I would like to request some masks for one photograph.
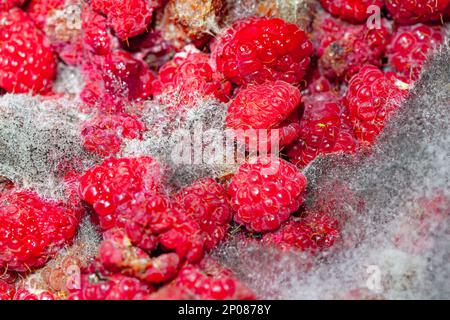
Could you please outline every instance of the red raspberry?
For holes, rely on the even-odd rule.
[[[276,232],[265,234],[261,240],[264,244],[277,247],[282,250],[290,250],[295,249],[303,251],[310,251],[315,253],[319,250],[323,250],[331,247],[340,236],[340,230],[338,221],[324,213],[319,212],[317,213],[313,212],[308,214],[306,218],[298,220],[290,220],[278,230]]]
[[[45,291],[38,293],[33,293],[29,290],[23,287],[19,287],[16,291],[15,296],[14,294],[13,300],[54,300],[57,298],[51,292]]]
[[[169,230],[160,235],[159,240],[162,247],[166,250],[173,250],[182,258],[184,258],[191,262],[195,262],[202,258],[204,253],[206,239],[205,232],[203,232],[199,223],[192,217],[187,217],[184,213],[178,216],[173,225]]]
[[[380,28],[369,29],[365,24],[361,25],[355,25],[349,24],[334,18],[327,14],[323,14],[315,21],[313,34],[317,47],[317,52],[319,56],[319,65],[323,75],[329,78],[338,78],[348,80],[366,64],[381,65],[383,55],[390,39],[390,31],[387,21],[383,20]]]
[[[23,5],[25,1],[26,0],[2,0],[0,3],[0,11],[7,11],[14,7],[19,7]]]
[[[118,153],[124,139],[142,139],[142,135],[145,129],[145,125],[137,119],[137,117],[124,114],[113,114],[107,115],[103,114],[99,114],[90,119],[83,124],[82,133],[84,148],[89,151],[104,157],[113,155]]]
[[[231,84],[223,78],[221,74],[213,70],[209,62],[209,55],[196,51],[193,52],[183,52],[178,54],[170,61],[160,68],[157,79],[152,84],[154,96],[163,102],[169,104],[177,104],[173,102],[178,100],[180,104],[189,106],[196,102],[194,100],[205,97],[211,97],[226,103],[231,95]]]
[[[44,35],[36,28],[34,24],[22,10],[15,8],[7,12],[0,12],[0,88],[12,93],[44,93],[50,90],[56,71],[56,65],[55,58],[51,50],[44,42]]]
[[[356,23],[364,22],[369,16],[368,9],[370,6],[374,5],[382,9],[383,4],[383,0],[320,0],[320,2],[325,9],[333,15],[337,16],[346,21]]]
[[[304,110],[303,117],[300,123],[301,129],[300,140],[289,146],[286,153],[293,163],[300,167],[306,166],[320,154],[339,152],[355,152],[357,147],[357,141],[354,135],[350,122],[347,120],[344,108],[336,95],[330,92],[311,94],[310,96],[304,96]]]
[[[413,24],[421,22],[441,21],[445,11],[450,4],[450,0],[386,0],[386,6],[389,12],[395,21],[402,24]]]
[[[196,299],[209,300],[213,299],[216,300],[251,300],[255,299],[255,295],[244,285],[235,279],[232,275],[231,271],[223,268],[214,261],[210,261],[210,259],[206,259],[207,262],[202,261],[199,266],[188,265],[182,268],[176,280],[175,285],[183,290],[185,290],[193,295]]]
[[[205,233],[201,229],[200,224],[192,217],[181,211],[166,197],[157,194],[145,193],[142,192],[133,194],[133,198],[122,205],[117,210],[117,226],[124,227],[132,243],[140,248],[148,251],[152,251],[158,248],[158,244],[163,249],[167,251],[175,251],[180,258],[194,262],[198,260],[202,257],[204,250],[206,238]]]
[[[92,0],[91,4],[93,9],[106,15],[110,26],[112,28],[119,39],[124,40],[136,36],[149,30],[149,26],[151,22],[154,10],[161,6],[162,0]]]
[[[173,278],[177,275],[179,263],[179,258],[177,254],[173,253],[163,254],[152,258],[142,250],[131,245],[130,239],[126,236],[125,231],[118,229],[111,229],[104,233],[104,239],[99,248],[99,257],[100,261],[106,269],[112,272],[120,272],[127,275],[135,277],[145,282],[157,284],[165,282]]]
[[[258,157],[255,161],[243,164],[239,168],[228,187],[228,194],[230,199],[230,203],[235,212],[234,220],[238,223],[246,226],[248,230],[258,232],[265,232],[278,229],[282,223],[288,219],[291,214],[297,210],[303,201],[302,196],[306,188],[306,178],[294,165],[273,156]]]
[[[30,0],[26,7],[26,11],[30,17],[35,23],[39,29],[44,30],[48,16],[50,16],[54,10],[59,8],[64,5],[66,0]]]
[[[208,250],[212,249],[224,238],[229,227],[229,223],[232,218],[232,212],[228,202],[225,189],[213,179],[209,178],[206,178],[195,181],[193,184],[182,189],[175,195],[174,202],[184,211],[198,222],[206,237],[205,245]]]
[[[0,301],[5,300],[12,300],[16,291],[14,286],[2,280],[0,280]]]
[[[71,243],[77,229],[79,217],[77,212],[55,201],[45,200],[40,197],[35,193],[30,191],[18,191],[12,190],[3,193],[0,198],[0,268],[6,268],[9,270],[23,272],[43,265],[63,247]]]
[[[160,187],[161,181],[161,169],[159,164],[150,157],[139,157],[135,158],[111,158],[107,159],[100,164],[94,166],[85,172],[80,178],[80,192],[83,200],[92,206],[99,220],[100,225],[103,230],[110,229],[118,224],[123,226],[123,222],[117,220],[118,208],[135,198],[137,194],[141,194],[154,193]]]
[[[245,130],[250,129],[279,129],[279,137],[282,146],[295,140],[298,136],[298,127],[296,124],[298,117],[294,112],[300,103],[301,99],[300,91],[294,86],[282,81],[275,81],[262,84],[251,84],[239,90],[236,96],[229,106],[227,112],[226,123],[227,127],[236,130],[241,129]],[[243,142],[248,138],[246,132],[243,137],[237,137]],[[268,138],[271,131],[268,131]],[[289,118],[292,113],[292,118]]]
[[[268,80],[282,80],[293,84],[300,83],[310,62],[310,56],[314,50],[305,32],[293,24],[289,24],[280,19],[256,18],[251,18],[246,20],[236,22],[230,27],[224,30],[212,49],[218,70],[234,83],[240,85],[252,82],[262,83]]]
[[[377,136],[383,129],[388,118],[391,113],[398,108],[402,100],[408,92],[408,85],[400,80],[390,73],[384,73],[376,67],[368,65],[364,67],[351,79],[344,99],[344,103],[349,111],[349,116],[354,128],[356,136],[362,143],[370,145],[374,143]]]
[[[84,5],[82,13],[82,18],[83,40],[85,45],[93,54],[100,55],[105,55],[111,52],[111,36],[107,29],[107,21],[105,17],[98,13],[92,10],[90,6]]]
[[[135,278],[126,276],[119,274],[103,274],[99,272],[94,272],[92,273],[82,274],[81,279],[80,288],[72,293],[68,298],[70,300],[146,300],[149,294],[155,290],[152,287],[141,281]]]
[[[125,105],[130,101],[146,99],[151,95],[151,84],[154,78],[146,63],[141,60],[134,58],[130,53],[123,51],[116,51],[105,56],[97,56],[86,62],[83,67],[85,76],[86,85],[81,94],[82,100],[90,106],[97,106],[103,111],[108,113],[121,111],[125,111]]]
[[[442,27],[438,26],[429,26],[421,24],[411,26],[404,26],[399,28],[393,37],[387,51],[389,63],[394,70],[408,79],[417,80],[428,55],[441,44],[443,40]]]

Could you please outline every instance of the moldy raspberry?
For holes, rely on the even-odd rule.
[[[286,223],[278,230],[272,233],[265,234],[261,240],[261,242],[267,245],[276,247],[282,250],[293,250],[310,251],[315,253],[319,250],[323,250],[331,247],[340,236],[340,230],[338,221],[324,213],[320,212],[310,212],[306,218],[290,220]]]
[[[238,85],[246,84],[251,82],[262,83],[268,80],[282,80],[293,84],[300,83],[310,62],[310,56],[314,50],[305,32],[293,24],[289,24],[280,19],[256,18],[250,18],[246,20],[238,21],[223,31],[212,48],[212,55],[219,71],[223,73],[230,81]]]
[[[328,92],[308,95],[303,98],[304,110],[302,119],[300,123],[301,130],[299,140],[290,145],[287,149],[286,153],[292,162],[300,167],[306,166],[320,154],[339,152],[347,152],[352,153],[356,151],[357,145],[357,141],[350,123],[346,117],[346,113],[338,98],[334,93]]]
[[[98,114],[84,123],[82,129],[81,134],[83,138],[83,144],[85,149],[96,154],[104,157],[113,155],[118,153],[124,139],[142,139],[142,135],[145,130],[145,125],[137,119],[137,117],[124,114]]]
[[[258,158],[254,161],[246,163],[240,166],[228,187],[228,193],[231,206],[235,212],[234,222],[245,225],[249,231],[260,232],[265,232],[278,229],[283,222],[288,220],[289,216],[297,210],[303,201],[302,196],[306,188],[306,178],[294,165],[274,156],[264,156]]]
[[[180,260],[177,254],[173,253],[165,253],[151,258],[148,254],[138,247],[132,246],[131,242],[124,231],[119,229],[111,229],[104,233],[104,239],[99,248],[99,260],[106,269],[110,271],[124,274],[135,277],[147,283],[154,284],[159,284],[167,281],[173,278],[177,275]]]
[[[313,37],[317,47],[317,53],[319,57],[319,66],[323,75],[331,79],[335,78],[348,80],[366,64],[381,65],[383,55],[390,39],[391,33],[389,25],[387,21],[382,19],[380,28],[369,29],[365,24],[359,25],[355,25],[349,24],[334,18],[327,14],[320,14],[314,23],[314,30]]]
[[[78,212],[55,201],[42,199],[39,195],[31,191],[19,191],[12,189],[1,194],[0,201],[0,268],[8,268],[8,270],[22,272],[42,266],[62,248],[70,243],[75,235],[79,221]]]
[[[390,66],[397,72],[405,77],[414,81],[418,79],[423,66],[429,54],[441,44],[443,40],[443,36],[442,27],[438,26],[431,26],[420,24],[417,25],[400,27],[395,33],[387,50],[387,54]]]
[[[153,287],[135,278],[119,274],[112,274],[99,272],[86,273],[82,273],[81,278],[80,287],[69,295],[68,299],[71,300],[146,300],[149,294],[155,291]]]
[[[7,11],[14,7],[19,7],[23,5],[25,1],[26,0],[2,0],[0,3],[0,11]]]
[[[374,143],[377,136],[383,129],[390,114],[397,109],[403,99],[408,92],[408,85],[400,80],[392,73],[385,73],[374,66],[369,65],[364,67],[351,79],[344,100],[344,105],[348,108],[350,121],[351,121],[356,135],[361,143],[370,145]]]

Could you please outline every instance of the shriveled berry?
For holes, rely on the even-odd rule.
[[[381,65],[383,55],[389,42],[391,34],[389,23],[383,19],[379,28],[369,28],[366,24],[358,25],[353,25],[332,17],[327,14],[322,14],[314,21],[314,28],[313,37],[317,47],[317,51],[319,58],[319,66],[323,75],[331,79],[336,78],[348,80],[366,64]]]
[[[340,236],[340,228],[337,220],[322,212],[310,212],[306,218],[294,220],[290,220],[274,233],[265,234],[261,240],[261,242],[267,245],[276,247],[282,250],[297,250],[315,252],[331,247]]]

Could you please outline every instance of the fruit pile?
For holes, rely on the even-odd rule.
[[[84,169],[62,163],[58,171],[65,195],[52,198],[0,171],[0,300],[49,299],[255,299],[259,296],[214,258],[214,250],[231,238],[239,238],[270,250],[301,251],[313,256],[321,254],[340,241],[346,217],[336,216],[330,204],[317,211],[307,203],[308,181],[302,171],[319,156],[332,153],[351,154],[370,151],[377,142],[378,136],[419,78],[427,58],[444,40],[446,23],[450,16],[450,0],[365,0],[305,0],[300,20],[285,14],[278,1],[254,0],[253,9],[237,10],[223,0],[8,0],[0,2],[0,95],[28,94],[44,101],[54,101],[72,94],[73,108],[83,116],[78,133],[79,143],[94,162]],[[124,152],[124,146],[131,140],[143,141],[145,134],[162,134],[146,122],[146,117],[157,104],[165,111],[158,121],[165,123],[182,122],[205,106],[205,101],[216,101],[225,111],[222,131],[234,131],[233,143],[242,148],[244,157],[234,170],[215,176],[202,176],[187,185],[177,185],[167,176],[173,168],[153,154],[130,156]],[[54,90],[63,67],[74,68],[82,75],[83,87],[77,94]],[[80,225],[87,220],[94,226],[99,242],[92,257],[80,257]]]

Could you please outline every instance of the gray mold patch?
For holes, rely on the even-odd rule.
[[[60,197],[63,195],[62,173],[67,166],[82,170],[93,161],[82,149],[80,135],[80,124],[84,117],[77,110],[76,101],[72,99],[42,100],[38,98],[25,95],[15,95],[7,94],[0,97],[0,176],[5,176],[21,187],[36,189],[44,195]]]
[[[224,264],[229,266],[263,298],[289,299],[358,298],[416,299],[431,298],[450,298],[450,171],[450,48],[447,42],[429,61],[421,77],[398,112],[391,120],[381,135],[376,149],[371,152],[353,157],[336,155],[319,158],[304,170],[309,182],[307,205],[311,207],[328,208],[341,222],[343,226],[342,240],[329,251],[309,260],[312,264],[312,268],[304,268],[305,257],[300,253],[291,253],[283,257],[276,251],[254,245],[246,245],[232,240],[215,253]],[[433,209],[432,203],[437,201],[439,209]]]

